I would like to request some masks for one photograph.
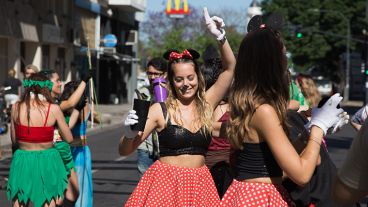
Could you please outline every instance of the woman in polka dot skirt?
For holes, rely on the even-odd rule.
[[[250,207],[273,206],[277,207],[288,206],[295,206],[285,189],[281,186],[283,172],[297,184],[302,185],[309,181],[315,169],[323,136],[329,128],[339,121],[339,116],[344,110],[335,108],[342,98],[337,94],[331,97],[323,107],[314,111],[309,125],[310,135],[307,145],[303,153],[298,154],[288,139],[286,119],[287,103],[289,99],[289,82],[287,68],[286,52],[279,32],[281,16],[270,16],[268,22],[264,24],[261,15],[252,18],[248,26],[248,32],[240,46],[234,75],[234,79],[229,100],[230,110],[230,120],[227,132],[230,139],[231,144],[239,150],[236,163],[236,177],[222,199],[222,206],[226,207],[245,206]]]
[[[224,24],[222,19],[217,17],[209,17],[207,9],[203,9],[208,30],[219,40],[219,48],[222,55],[222,62],[224,66],[224,70],[211,88],[205,92],[205,83],[196,61],[199,57],[199,53],[191,49],[186,49],[181,53],[175,50],[169,50],[163,56],[168,60],[169,66],[167,78],[169,95],[166,102],[156,103],[151,106],[148,113],[148,118],[143,132],[133,131],[130,126],[138,123],[138,116],[134,110],[130,111],[124,123],[124,135],[120,142],[119,151],[121,155],[127,155],[133,152],[142,141],[154,130],[158,132],[160,155],[160,159],[153,164],[145,173],[125,205],[126,207],[153,206],[164,206],[187,207],[191,206],[204,207],[214,207],[219,206],[220,200],[209,170],[204,164],[204,158],[211,140],[210,136],[213,110],[225,95],[232,81],[235,64],[235,57],[225,37]]]

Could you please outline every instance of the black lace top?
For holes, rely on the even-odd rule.
[[[198,155],[206,155],[208,147],[211,141],[210,134],[204,136],[201,129],[194,133],[185,128],[181,126],[171,124],[169,117],[167,124],[167,127],[162,130],[163,131],[158,132],[159,143],[160,157],[169,156],[173,156],[185,154]],[[162,108],[165,119],[167,115],[167,111],[166,107],[164,103],[160,103]]]

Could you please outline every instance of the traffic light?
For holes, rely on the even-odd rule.
[[[303,33],[299,32],[297,32],[296,35],[297,38],[302,38],[303,37]]]
[[[366,67],[366,65],[363,61],[361,64],[361,73],[365,73],[363,74],[368,75],[368,67]]]
[[[298,25],[294,27],[294,36],[299,39],[303,38],[304,35],[302,31],[302,27],[299,25]]]

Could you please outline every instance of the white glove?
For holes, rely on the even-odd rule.
[[[342,108],[338,109],[337,106],[341,101],[344,98],[342,98],[339,93],[336,93],[328,99],[326,103],[320,108],[313,108],[312,111],[311,121],[306,125],[309,125],[308,129],[309,128],[314,125],[317,126],[323,130],[324,135],[326,135],[328,129],[333,126],[337,125],[340,120],[341,117],[345,117],[340,115],[345,111]]]
[[[125,137],[129,139],[133,139],[138,135],[138,131],[133,131],[131,128],[131,126],[137,124],[138,122],[138,117],[135,110],[130,110],[125,120],[124,119],[124,124],[123,128]]]
[[[223,40],[225,36],[225,32],[224,28],[225,24],[222,18],[216,16],[210,17],[208,11],[206,7],[204,7],[203,10],[205,21],[207,28],[212,35],[219,41]]]
[[[348,116],[347,112],[344,112],[339,115],[340,119],[339,120],[333,127],[332,131],[329,133],[334,133],[341,129],[342,127],[343,126],[349,123],[349,118],[350,120],[349,114]]]

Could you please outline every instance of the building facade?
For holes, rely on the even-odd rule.
[[[143,15],[146,5],[146,0],[0,0],[0,52],[0,84],[2,84],[7,74],[8,69],[13,68],[17,71],[17,77],[22,80],[23,76],[22,72],[25,66],[29,64],[37,65],[41,70],[50,69],[56,70],[64,81],[79,79],[82,73],[86,73],[89,68],[95,69],[94,80],[98,101],[102,103],[115,103],[130,102],[136,85],[137,51],[137,42],[139,27],[139,22],[143,20]],[[103,37],[107,34],[114,34],[117,38],[117,46],[113,48],[104,47]]]

